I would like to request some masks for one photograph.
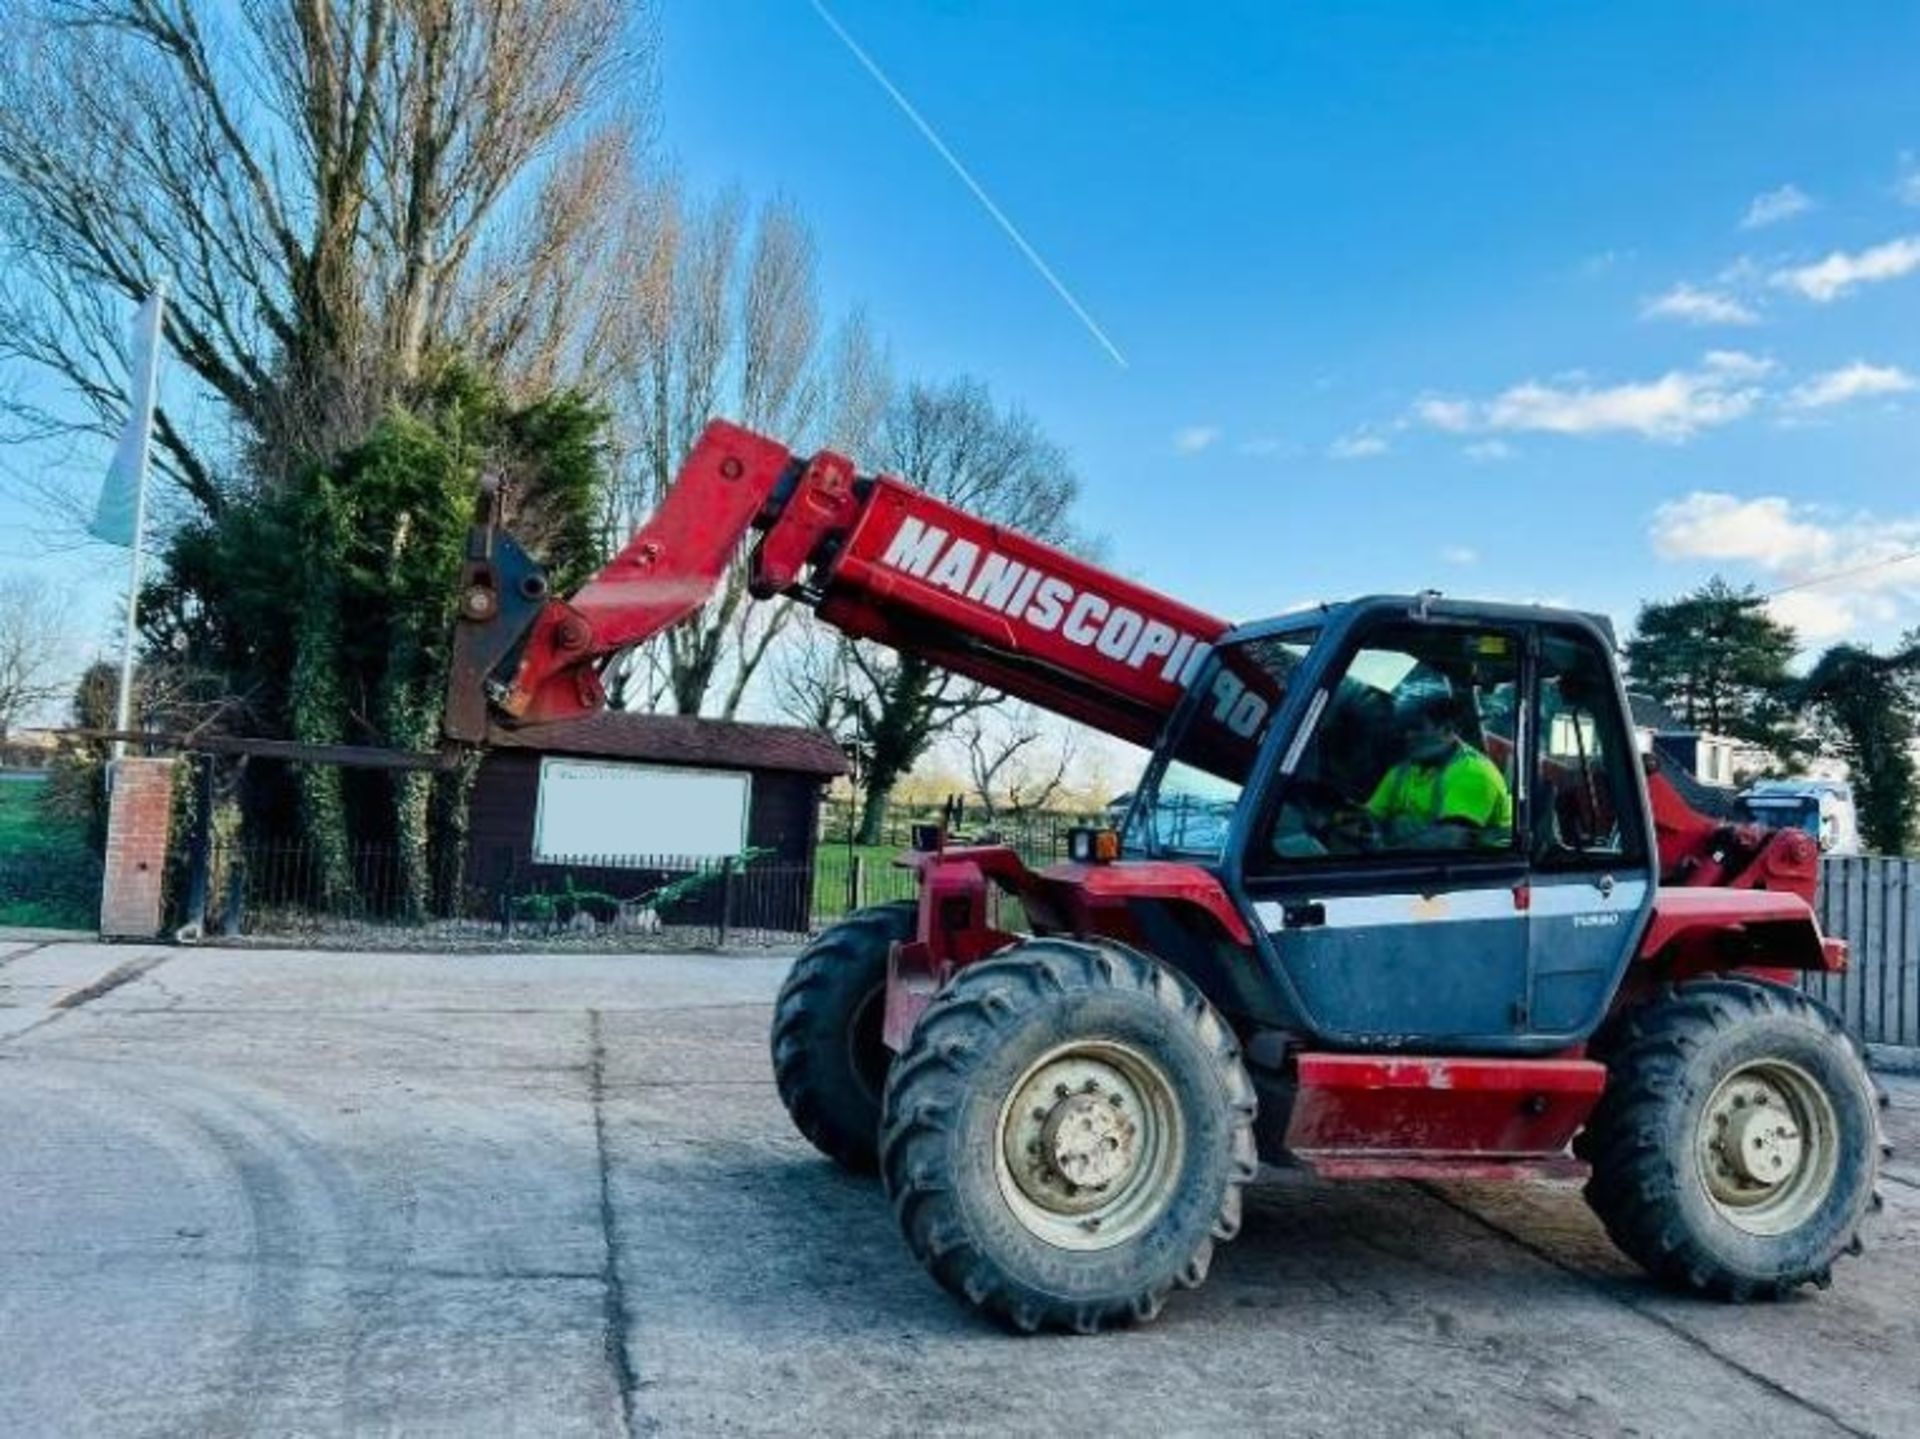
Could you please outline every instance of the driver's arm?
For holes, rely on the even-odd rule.
[[[1404,796],[1406,764],[1402,762],[1391,766],[1382,776],[1365,805],[1365,810],[1377,820],[1384,822],[1393,818]]]
[[[1459,765],[1443,798],[1443,819],[1458,819],[1480,826],[1510,822],[1512,805],[1505,779],[1498,766],[1485,756],[1472,752],[1469,763]]]
[[[1467,832],[1475,843],[1505,844],[1513,824],[1512,800],[1503,773],[1491,760],[1475,752],[1469,761],[1454,765],[1443,794],[1439,822]]]

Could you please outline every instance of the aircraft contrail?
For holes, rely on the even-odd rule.
[[[828,10],[822,0],[810,0],[813,9],[972,193],[1018,249],[1120,368],[1128,368],[1127,360],[1096,321],[920,113]]]

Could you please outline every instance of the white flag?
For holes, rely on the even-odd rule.
[[[136,543],[137,523],[146,476],[148,448],[156,395],[164,293],[157,288],[142,306],[134,321],[129,354],[131,387],[129,414],[101,491],[89,533],[102,541],[130,548]]]

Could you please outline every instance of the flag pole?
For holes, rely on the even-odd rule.
[[[147,341],[145,374],[135,377],[143,392],[132,397],[138,436],[134,512],[131,538],[124,638],[116,706],[116,730],[124,734],[132,729],[132,701],[147,484],[153,417],[156,403],[160,342],[166,299],[166,280],[158,280],[153,297],[153,316]],[[114,740],[111,754],[116,761],[124,754],[125,740]]]

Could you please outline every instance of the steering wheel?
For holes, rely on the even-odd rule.
[[[1301,831],[1321,846],[1330,855],[1372,852],[1383,846],[1385,837],[1381,823],[1366,807],[1353,801],[1337,788],[1323,781],[1297,778],[1286,793],[1284,803],[1298,811],[1302,818]]]
[[[1338,853],[1371,853],[1386,846],[1385,829],[1378,817],[1363,806],[1350,801],[1344,801],[1327,819],[1324,827],[1330,851]]]

